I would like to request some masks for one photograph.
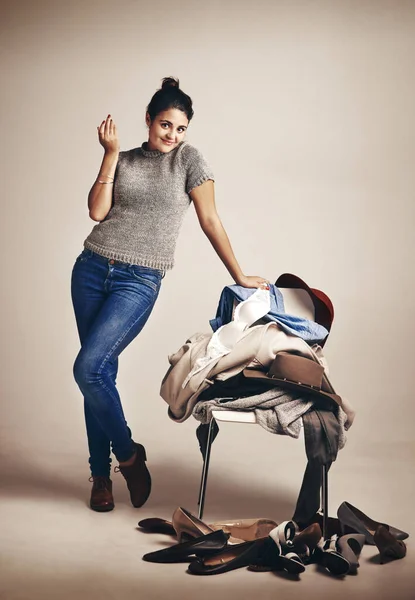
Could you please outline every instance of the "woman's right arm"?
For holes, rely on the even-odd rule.
[[[104,219],[111,209],[114,177],[120,149],[118,138],[117,128],[110,115],[105,119],[98,128],[99,143],[104,147],[105,152],[98,175],[88,195],[88,203],[89,215],[92,220],[100,222]]]

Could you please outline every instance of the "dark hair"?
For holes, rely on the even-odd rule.
[[[185,113],[189,122],[192,119],[194,112],[192,108],[192,99],[179,88],[179,80],[172,77],[164,77],[161,88],[153,96],[147,108],[151,120],[152,122],[159,113],[171,108],[175,108]]]

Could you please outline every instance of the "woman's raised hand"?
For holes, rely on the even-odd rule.
[[[99,142],[103,147],[106,152],[119,152],[120,147],[117,128],[110,114],[106,119],[102,121],[101,125],[97,127],[98,132]]]

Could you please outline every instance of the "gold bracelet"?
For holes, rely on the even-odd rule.
[[[102,174],[98,174],[98,177],[104,177],[112,179],[114,179],[114,177],[112,176],[110,176]]]
[[[112,184],[115,182],[113,181],[104,181],[97,179],[96,181],[102,184]]]

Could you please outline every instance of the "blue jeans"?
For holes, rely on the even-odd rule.
[[[127,461],[134,454],[134,445],[116,386],[116,378],[118,370],[118,356],[140,332],[149,317],[158,296],[164,272],[160,270],[111,260],[85,248],[76,259],[73,267],[71,281],[71,294],[81,346],[73,366],[73,374],[84,398],[84,410],[90,457],[89,461],[92,476],[109,476],[111,466],[110,449],[119,461]]]

